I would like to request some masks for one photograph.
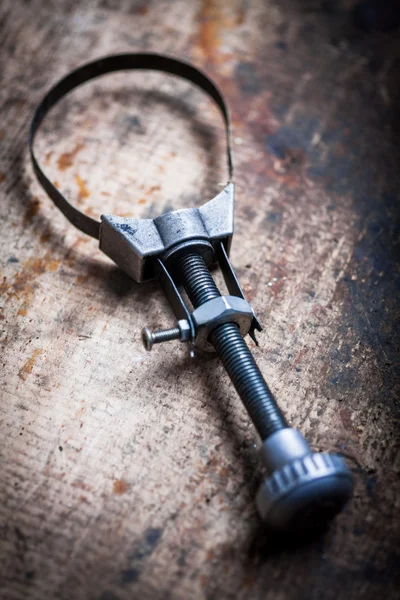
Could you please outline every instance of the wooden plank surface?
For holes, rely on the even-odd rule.
[[[349,12],[353,2],[174,1],[10,2],[1,3],[0,170],[2,333],[1,409],[0,595],[1,599],[266,598],[275,600],[398,597],[399,481],[399,231],[398,227],[399,151],[398,35],[363,34],[352,28]],[[210,358],[191,360],[178,343],[146,353],[139,342],[142,325],[168,326],[173,318],[157,284],[135,285],[99,252],[95,242],[78,233],[55,209],[34,180],[27,156],[27,129],[33,109],[51,83],[81,63],[111,52],[157,50],[189,59],[213,76],[227,97],[233,116],[237,189],[236,222],[232,259],[248,297],[265,327],[254,355],[292,425],[301,429],[315,449],[343,452],[356,478],[355,498],[323,537],[290,544],[263,530],[253,505],[260,479],[256,434],[218,361]],[[165,75],[113,75],[73,93],[48,119],[38,141],[38,151],[53,181],[88,214],[155,215],[173,207],[198,205],[212,197],[226,179],[222,124],[216,111],[199,90]]]

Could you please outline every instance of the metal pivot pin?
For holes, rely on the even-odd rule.
[[[261,325],[246,299],[228,257],[233,234],[234,192],[229,113],[221,92],[206,75],[188,63],[158,54],[140,53],[109,56],[84,65],[71,73],[51,88],[36,110],[31,124],[29,144],[33,167],[39,181],[52,200],[76,227],[100,241],[100,249],[137,282],[158,278],[176,318],[176,326],[171,329],[153,332],[146,328],[142,331],[142,340],[147,351],[160,342],[179,340],[206,352],[217,352],[262,441],[261,456],[268,475],[258,491],[256,502],[260,515],[270,526],[290,530],[307,528],[328,520],[340,511],[352,494],[353,477],[340,456],[313,452],[300,432],[289,427],[244,339],[247,334],[256,342],[255,331],[261,331]],[[39,167],[33,148],[35,134],[48,110],[63,96],[82,83],[106,73],[127,69],[151,69],[166,72],[186,79],[203,89],[218,105],[226,125],[229,180],[224,189],[214,198],[199,208],[189,208],[170,212],[153,219],[134,219],[102,214],[101,223],[77,210],[54,186]],[[209,270],[212,265],[218,265],[222,271],[229,294],[221,295]],[[190,301],[191,307],[181,294],[182,287]]]

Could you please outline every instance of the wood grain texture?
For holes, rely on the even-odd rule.
[[[0,88],[1,336],[0,598],[10,600],[51,598],[109,600],[164,598],[311,600],[397,597],[399,581],[399,262],[398,194],[400,187],[399,150],[399,35],[364,35],[352,28],[349,11],[354,2],[237,1],[129,1],[125,0],[18,2],[1,2],[2,84]],[[242,284],[265,328],[253,353],[291,423],[302,430],[315,449],[343,452],[356,477],[356,497],[323,537],[289,543],[263,530],[255,511],[254,496],[260,480],[256,435],[220,364],[214,358],[191,360],[178,343],[146,353],[139,342],[142,325],[168,326],[173,318],[156,283],[138,287],[101,255],[95,242],[78,233],[55,209],[34,180],[27,156],[27,128],[35,105],[53,82],[77,65],[105,54],[137,50],[161,51],[194,61],[216,79],[225,94],[233,116],[237,186],[236,229],[231,256]],[[53,181],[88,214],[112,213],[147,217],[175,207],[199,204],[213,196],[226,179],[223,130],[217,113],[201,92],[166,75],[120,74],[98,80],[71,95],[48,118],[38,140],[38,152]]]

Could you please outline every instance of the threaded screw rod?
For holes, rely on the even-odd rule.
[[[285,419],[259,369],[238,328],[235,323],[225,323],[216,328],[211,334],[210,339],[216,350],[232,382],[247,410],[258,432],[263,440],[267,438],[272,434],[288,426]],[[195,308],[221,295],[201,255],[193,253],[182,257],[177,264],[177,270],[180,274],[183,285],[190,300]]]
[[[146,350],[150,351],[155,343],[156,344],[174,340],[179,339],[181,335],[181,332],[179,328],[172,328],[153,332],[147,327],[142,330],[142,339]]]

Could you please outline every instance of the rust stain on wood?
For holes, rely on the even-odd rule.
[[[153,194],[155,192],[160,190],[161,188],[161,186],[159,185],[153,185],[148,189],[146,193],[149,194]]]
[[[221,7],[215,0],[203,0],[199,15],[200,20],[197,41],[196,39],[197,45],[205,59],[215,58],[221,42],[221,31],[224,25]]]
[[[122,495],[126,493],[130,488],[130,484],[129,484],[125,481],[122,479],[118,479],[113,482],[113,494],[120,495]]]
[[[50,151],[45,154],[45,158],[44,162],[47,166],[49,164],[52,157],[54,153],[54,151]]]
[[[43,257],[27,259],[22,265],[21,270],[17,272],[11,282],[5,275],[0,285],[0,294],[5,295],[8,302],[15,298],[23,301],[23,305],[19,310],[17,314],[20,316],[26,316],[26,312],[30,305],[36,292],[39,288],[39,284],[37,280],[39,276],[46,272],[53,272],[57,270],[59,266],[59,261],[54,259],[49,252]]]
[[[57,164],[59,170],[63,171],[71,167],[76,156],[86,145],[82,142],[77,143],[72,151],[63,153],[58,159]]]
[[[48,243],[51,239],[52,235],[51,236],[51,231],[50,227],[46,227],[42,232],[39,239],[40,239],[40,242],[44,244]]]
[[[38,349],[35,349],[32,355],[26,362],[19,372],[18,375],[24,382],[30,374],[31,374],[36,362],[37,358],[43,353],[42,349],[36,348]]]
[[[245,20],[245,8],[243,3],[235,4],[221,2],[217,0],[203,0],[198,15],[199,24],[197,35],[195,39],[196,47],[196,54],[199,54],[202,60],[216,64],[223,64],[226,58],[227,52],[221,52],[223,34],[243,24]]]
[[[146,16],[149,11],[149,6],[147,6],[146,2],[143,2],[135,9],[135,13],[141,16]]]
[[[89,197],[90,193],[86,185],[86,181],[81,178],[78,174],[75,174],[75,179],[79,189],[78,194],[78,199],[81,201]]]
[[[38,198],[34,196],[30,201],[27,209],[24,216],[23,220],[23,224],[26,225],[30,223],[35,215],[36,215],[40,208],[40,202]]]

